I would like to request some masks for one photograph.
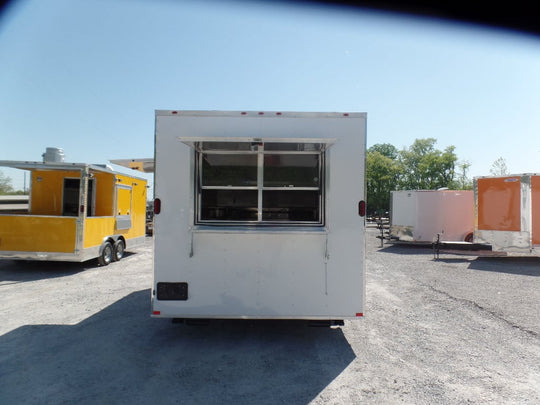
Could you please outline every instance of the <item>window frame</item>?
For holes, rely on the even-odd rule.
[[[194,221],[195,225],[226,226],[289,226],[318,227],[325,226],[326,212],[325,208],[326,192],[326,155],[327,147],[332,144],[332,140],[323,140],[319,139],[307,141],[303,139],[286,140],[285,143],[300,145],[315,144],[319,146],[308,148],[312,150],[281,150],[273,148],[266,150],[264,145],[271,144],[275,147],[278,143],[284,143],[283,140],[255,140],[236,139],[230,142],[231,148],[213,150],[205,147],[212,143],[207,140],[191,143],[186,143],[194,148],[194,176],[195,180],[194,188],[195,194]],[[203,186],[203,161],[206,154],[253,154],[257,156],[257,186]],[[318,185],[313,187],[269,186],[264,186],[265,155],[317,155],[318,177]],[[202,195],[204,190],[248,190],[257,191],[257,220],[209,219],[202,219],[203,207]],[[265,191],[284,191],[292,193],[296,191],[309,191],[317,193],[317,206],[318,216],[317,220],[302,220],[264,219],[264,208],[263,204]],[[239,143],[251,143],[249,150],[240,148],[234,149],[233,145]]]

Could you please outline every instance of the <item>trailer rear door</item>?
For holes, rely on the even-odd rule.
[[[478,230],[513,231],[519,232],[521,229],[521,210],[520,206],[521,194],[521,184],[520,177],[506,177],[484,178],[478,179],[477,185],[478,201]]]

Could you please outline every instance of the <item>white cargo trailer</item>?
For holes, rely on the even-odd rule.
[[[473,190],[444,190],[400,190],[391,192],[390,223],[390,238],[398,241],[407,242],[432,243],[438,240],[456,242],[473,242],[474,214],[474,201]]]
[[[154,279],[152,291],[152,313],[154,317],[177,318],[297,319],[318,320],[340,323],[344,319],[355,319],[363,315],[365,298],[365,217],[365,163],[366,113],[335,113],[224,111],[160,111],[156,113],[155,130]]]

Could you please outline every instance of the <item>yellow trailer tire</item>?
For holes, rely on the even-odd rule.
[[[118,239],[115,243],[113,247],[113,254],[112,259],[113,261],[117,261],[121,260],[124,256],[125,250],[125,243],[122,239]]]
[[[114,249],[112,244],[108,241],[107,241],[105,242],[104,242],[101,249],[100,250],[100,254],[98,257],[98,262],[100,266],[106,266],[112,262],[113,261],[114,253]]]

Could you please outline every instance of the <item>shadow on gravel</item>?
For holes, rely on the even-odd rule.
[[[24,326],[0,337],[0,403],[115,403],[250,404],[309,403],[354,360],[355,355],[340,329],[307,327],[304,322],[284,321],[216,321],[204,326],[173,325],[169,320],[149,318],[150,290],[143,290],[131,294],[77,325],[48,325]]]
[[[52,262],[5,260],[0,260],[0,282],[8,281],[15,282],[24,282],[61,277],[70,276],[90,268],[94,267],[92,262],[75,263],[67,262]]]
[[[480,257],[470,262],[469,269],[474,270],[505,273],[532,276],[540,276],[540,257]]]
[[[99,267],[97,259],[89,260],[85,262],[42,261],[12,260],[7,259],[5,260],[0,260],[0,282],[24,282],[63,277],[73,275],[85,270]],[[122,260],[137,253],[134,252],[126,252]]]
[[[450,264],[464,263],[468,263],[475,258],[468,257],[470,258],[458,257],[447,258],[449,257],[442,258],[440,257],[438,258],[433,258],[433,261],[445,263]]]
[[[426,254],[433,254],[433,249],[431,244],[422,244],[404,243],[402,244],[397,244],[385,245],[381,248],[378,249],[378,252],[388,253],[395,254],[407,254],[411,255]]]

